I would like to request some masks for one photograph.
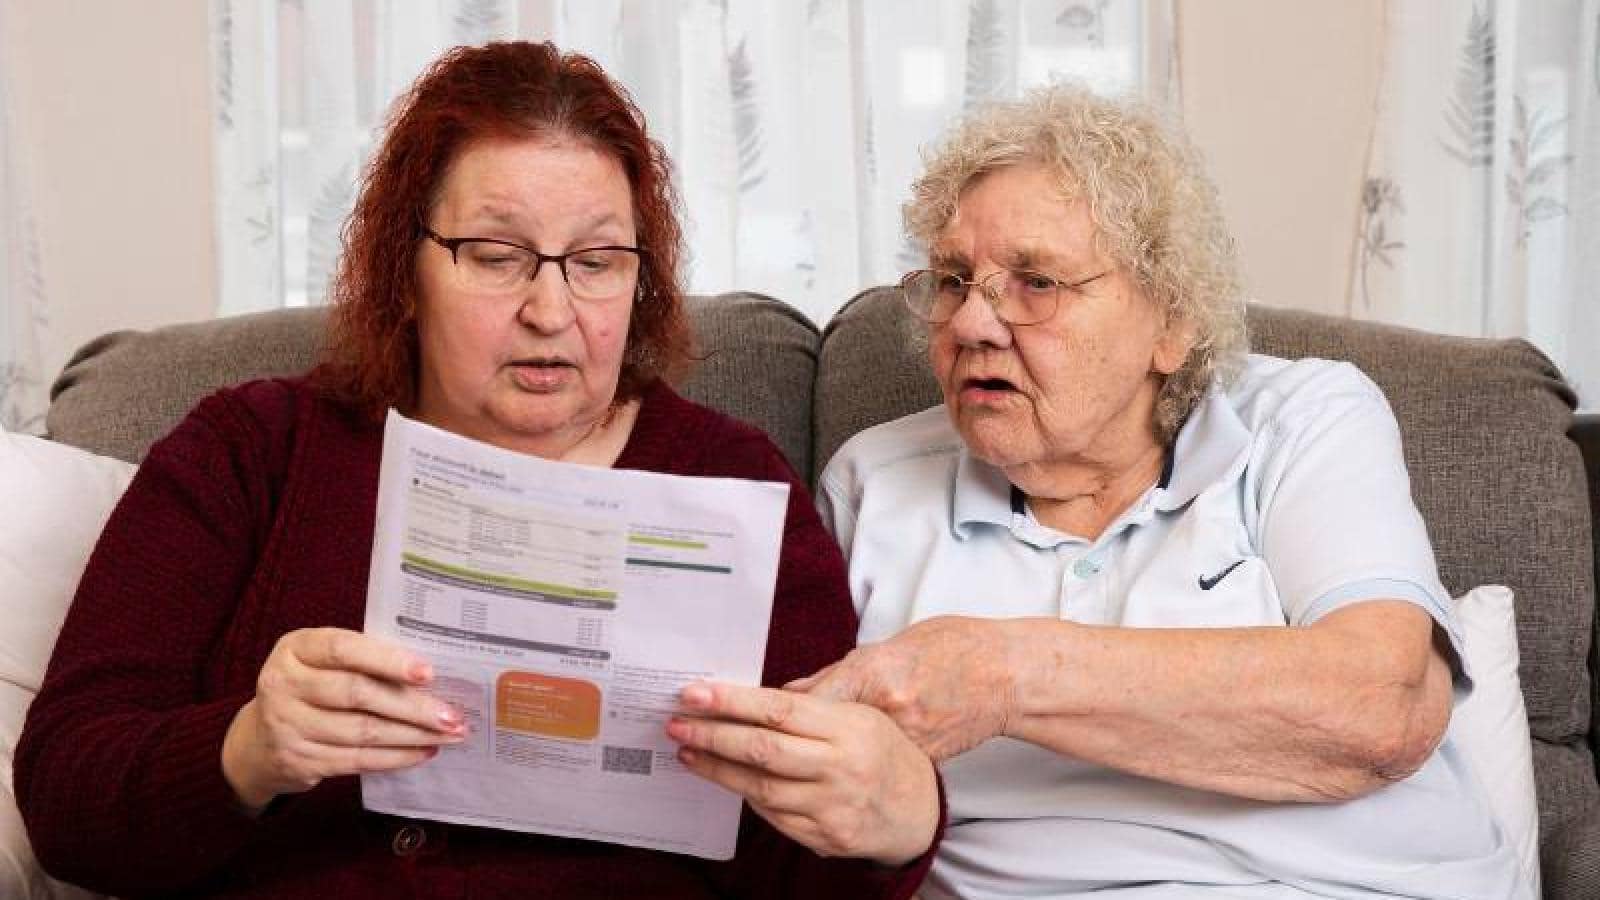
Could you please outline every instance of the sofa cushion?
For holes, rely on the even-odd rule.
[[[326,320],[326,307],[282,310],[171,326],[145,332],[120,331],[95,339],[75,354],[53,386],[46,428],[53,439],[136,463],[199,400],[216,389],[255,378],[304,372],[314,364],[320,352]],[[804,478],[811,474],[811,396],[819,336],[816,328],[792,307],[754,293],[688,297],[687,307],[701,360],[682,386],[684,395],[766,430]]]
[[[9,434],[0,428],[0,509],[7,511],[0,519],[0,644],[0,897],[17,900],[90,897],[86,892],[60,884],[39,871],[14,802],[12,760],[27,708],[41,683],[51,651],[85,565],[105,521],[133,474],[129,464],[30,436]]]
[[[45,429],[53,439],[101,454],[133,462],[141,461],[150,445],[172,428],[200,399],[219,388],[262,377],[307,371],[319,354],[326,315],[324,307],[280,310],[165,327],[149,331],[117,331],[93,340],[75,353],[53,385]]]
[[[133,465],[28,435],[10,434],[0,427],[0,508],[6,511],[0,518],[0,611],[0,682],[31,693],[39,689],[58,631],[90,553],[109,514],[133,475]],[[17,733],[7,721],[0,720],[0,745],[9,745]]]
[[[701,359],[680,388],[685,397],[762,428],[781,448],[803,480],[812,478],[812,400],[820,334],[807,318],[792,307],[771,298],[749,292],[689,297],[688,308]]]
[[[907,310],[897,288],[881,287],[862,291],[837,312],[824,330],[818,365],[815,400],[814,466],[817,476],[844,441],[865,428],[927,408],[942,401],[939,389],[926,363],[926,327]]]
[[[1530,734],[1518,672],[1519,663],[1513,593],[1502,585],[1486,585],[1455,599],[1454,611],[1462,636],[1465,661],[1474,678],[1474,690],[1456,703],[1448,729],[1479,780],[1498,825],[1521,862],[1529,883],[1536,886],[1540,881],[1537,806]]]

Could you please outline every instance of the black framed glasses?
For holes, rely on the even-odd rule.
[[[940,325],[949,321],[966,301],[972,287],[977,287],[981,296],[990,304],[999,320],[1008,325],[1024,326],[1041,323],[1051,318],[1059,307],[1061,291],[1075,289],[1108,275],[1111,269],[1077,281],[1068,282],[1034,270],[1002,268],[978,279],[970,279],[946,270],[926,269],[909,272],[898,283],[909,308],[920,318],[931,325]]]
[[[422,235],[450,252],[456,273],[464,288],[482,293],[506,293],[536,279],[544,263],[555,263],[574,298],[592,301],[613,299],[632,294],[636,286],[641,262],[642,248],[610,245],[584,248],[557,255],[546,255],[527,247],[500,240],[472,237],[447,238],[422,225]]]

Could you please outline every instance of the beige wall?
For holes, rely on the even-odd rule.
[[[30,162],[43,276],[52,309],[50,363],[57,366],[82,342],[113,328],[142,327],[207,317],[214,311],[215,245],[212,222],[212,143],[209,113],[208,0],[0,0],[5,6],[3,48],[19,134]]]
[[[16,78],[14,101],[42,193],[36,197],[44,272],[53,306],[53,365],[85,340],[112,328],[143,327],[212,316],[215,306],[216,257],[213,227],[207,0],[0,0],[5,5],[7,74]],[[1239,243],[1253,296],[1273,303],[1342,313],[1363,162],[1370,133],[1379,62],[1382,0],[1179,0],[1177,30],[1186,123],[1207,155]]]
[[[1179,0],[1177,6],[1180,74],[1185,122],[1207,158],[1237,240],[1251,295],[1266,303],[1344,314],[1364,165],[1373,126],[1381,63],[1383,0]]]

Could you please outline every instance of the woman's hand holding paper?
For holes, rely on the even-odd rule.
[[[425,692],[433,676],[432,667],[412,653],[357,632],[332,627],[293,631],[280,638],[260,673],[255,697],[239,710],[224,739],[223,772],[246,808],[261,809],[277,795],[307,791],[327,777],[407,768],[433,758],[441,744],[460,742],[466,735],[458,711]]]
[[[886,864],[901,864],[918,857],[931,845],[939,817],[938,789],[932,763],[883,713],[867,705],[832,701],[784,690],[697,682],[686,687],[680,697],[682,714],[669,721],[668,735],[681,744],[680,759],[692,771],[745,797],[755,812],[785,834],[822,855],[867,857]]]

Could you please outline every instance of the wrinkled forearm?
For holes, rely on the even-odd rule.
[[[1405,603],[1378,603],[1346,608],[1311,626],[1284,628],[1142,629],[1088,626],[1034,618],[1001,623],[1017,673],[1014,707],[1007,719],[1006,734],[1084,760],[1171,783],[1274,802],[1328,802],[1356,797],[1413,773],[1434,750],[1448,720],[1451,675],[1431,643],[1432,619]]]

